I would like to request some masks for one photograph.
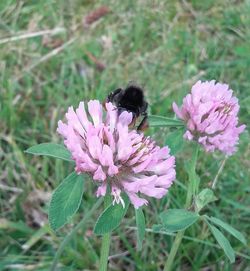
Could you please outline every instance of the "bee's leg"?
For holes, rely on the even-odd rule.
[[[112,95],[115,95],[121,92],[122,90],[122,88],[119,88],[115,90],[112,92]]]
[[[115,99],[115,96],[119,94],[122,90],[123,89],[119,88],[115,90],[109,94],[103,102],[102,104],[104,109],[107,110],[106,107],[106,103],[110,103],[108,102],[114,103]]]
[[[149,125],[148,122],[148,118],[146,114],[137,128],[137,131],[146,131],[144,130],[148,129]]]
[[[129,127],[134,128],[136,124],[136,117],[133,117],[132,121],[129,125]]]
[[[106,105],[107,101],[108,100],[104,100],[102,103],[103,108],[107,111]]]
[[[134,129],[135,127],[137,118],[135,113],[131,112],[128,113],[132,113],[132,120],[130,124],[129,125],[130,128]]]

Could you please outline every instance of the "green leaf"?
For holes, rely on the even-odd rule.
[[[137,232],[137,248],[139,252],[142,248],[142,245],[145,234],[145,219],[144,214],[141,208],[137,209],[135,209],[136,218]]]
[[[167,135],[166,142],[165,142],[167,146],[169,146],[171,154],[174,155],[180,151],[181,149],[182,151],[184,140],[183,141],[183,136],[184,132],[183,129],[179,129],[172,132]]]
[[[180,127],[184,126],[183,122],[179,120],[175,119],[168,118],[161,116],[153,115],[149,115],[148,118],[149,125],[152,127]]]
[[[207,223],[213,235],[220,246],[223,250],[226,255],[229,259],[231,263],[234,263],[235,261],[235,254],[233,248],[232,248],[230,243],[226,237],[215,227],[208,223]]]
[[[94,228],[94,233],[98,235],[102,235],[106,233],[108,233],[112,231],[119,226],[128,209],[129,205],[129,201],[127,195],[123,197],[125,204],[125,208],[120,204],[116,204],[114,205],[112,204],[104,210],[97,220],[97,221]]]
[[[216,225],[218,225],[219,226],[232,235],[241,242],[246,245],[246,240],[244,236],[237,230],[235,229],[230,225],[217,218],[213,217],[207,217],[210,221]]]
[[[182,209],[170,209],[160,214],[160,217],[164,226],[165,230],[170,232],[174,232],[183,230],[187,228],[193,224],[198,220],[199,216],[197,213],[192,212]]]
[[[73,161],[71,158],[70,152],[62,145],[57,144],[53,143],[43,143],[31,147],[26,150],[25,152],[30,154],[37,155],[41,155],[48,156],[61,159],[63,160],[72,162]]]
[[[76,213],[79,208],[81,201],[83,193],[83,188],[84,182],[83,175],[77,175],[74,171],[62,181],[62,182],[53,193],[49,208],[49,221],[50,225],[53,230],[57,230],[65,224],[66,224],[69,219]]]
[[[214,193],[211,189],[207,188],[205,189],[204,189],[196,196],[195,203],[195,207],[197,212],[198,212],[203,208],[209,203],[217,200],[217,199],[214,194]]]

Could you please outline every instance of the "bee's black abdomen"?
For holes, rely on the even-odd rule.
[[[144,99],[144,95],[142,89],[138,87],[132,86],[130,86],[124,90],[124,94],[122,100],[123,103],[125,104],[129,104],[141,107],[143,105]]]
[[[123,91],[123,95],[121,100],[120,101],[120,106],[124,108],[127,108],[128,111],[133,112],[138,116],[142,113],[147,109],[147,103],[144,98],[143,88],[142,90],[140,87],[132,85],[130,85]]]

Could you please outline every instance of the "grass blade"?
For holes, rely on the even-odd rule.
[[[137,209],[135,209],[136,220],[137,230],[137,248],[139,252],[142,248],[142,245],[145,234],[145,219],[144,214],[141,208]]]

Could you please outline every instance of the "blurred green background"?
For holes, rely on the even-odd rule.
[[[44,0],[28,1],[0,0],[0,199],[0,270],[49,270],[56,251],[65,236],[95,202],[95,188],[91,181],[86,182],[84,197],[80,210],[70,224],[55,234],[48,228],[47,211],[51,192],[72,169],[62,161],[26,155],[23,151],[33,145],[47,141],[62,142],[56,131],[58,120],[62,118],[69,105],[77,106],[80,100],[96,99],[104,100],[108,93],[118,87],[125,87],[131,80],[143,86],[150,106],[149,113],[171,117],[174,115],[171,108],[172,101],[179,103],[197,80],[216,80],[230,84],[241,104],[240,119],[242,123],[249,124],[250,101],[250,1],[207,0],[179,1],[122,1]],[[227,160],[215,191],[218,200],[204,211],[210,215],[219,217],[241,231],[248,239],[248,246],[244,246],[229,236],[230,241],[238,256],[234,265],[230,265],[222,251],[215,246],[215,241],[206,227],[200,223],[191,228],[185,234],[190,238],[185,240],[176,258],[174,270],[250,270],[249,236],[250,232],[250,149],[249,130],[242,134],[238,152]],[[160,201],[152,200],[145,210],[147,232],[141,253],[136,251],[136,238],[134,213],[131,207],[120,228],[113,233],[109,270],[161,270],[173,241],[173,237],[151,232],[153,224],[159,223],[158,213],[170,207],[181,208],[185,201],[187,176],[182,165],[190,156],[189,146],[185,145],[183,151],[177,154],[177,182],[171,189],[167,197]],[[56,270],[97,270],[101,239],[91,232],[101,208],[65,248]],[[217,153],[200,156],[198,167],[202,187],[208,187],[217,174],[224,157]],[[155,130],[151,128],[148,132],[163,146],[169,131],[168,129]]]

